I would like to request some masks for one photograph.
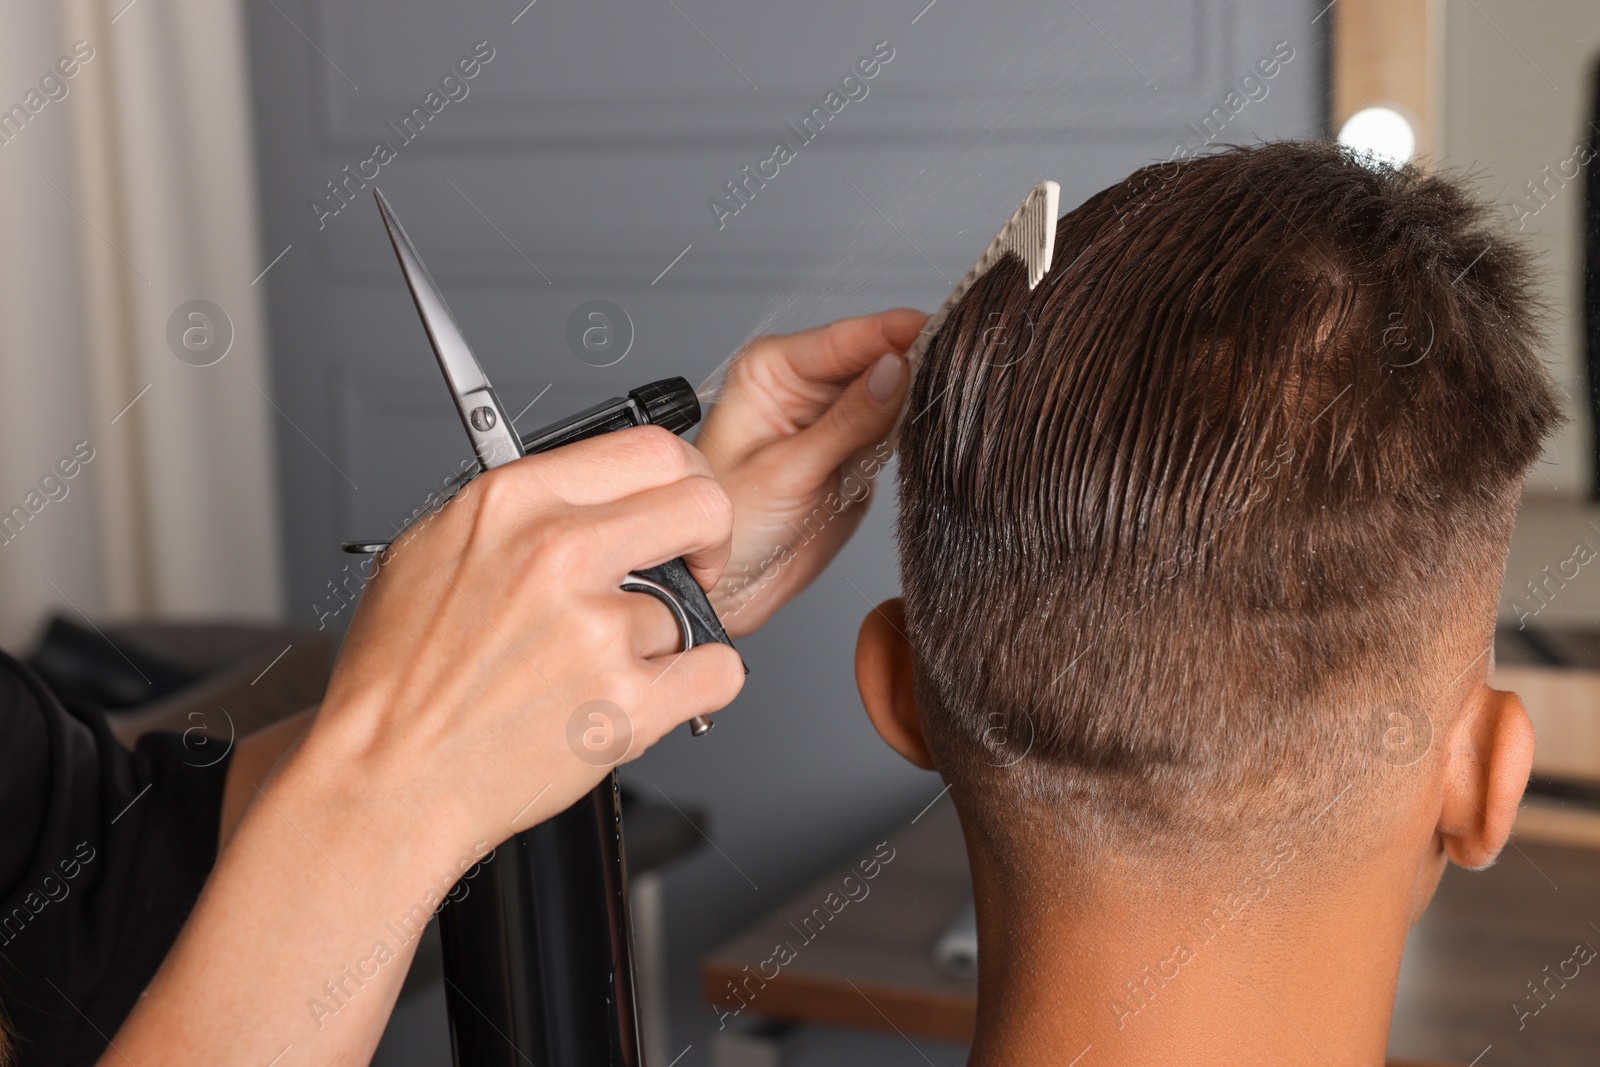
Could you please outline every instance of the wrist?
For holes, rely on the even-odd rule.
[[[406,780],[336,738],[338,731],[314,728],[262,784],[249,788],[253,802],[221,855],[182,933],[115,1042],[141,1063],[170,1060],[173,1049],[187,1049],[186,1062],[261,1063],[286,1044],[318,1062],[368,1062],[423,931],[458,879],[482,856],[455,851],[460,828],[452,810],[406,793]],[[239,978],[239,960],[249,961],[245,980]]]
[[[472,848],[473,824],[460,799],[440,793],[429,776],[384,746],[368,746],[334,725],[338,710],[324,708],[297,747],[283,761],[263,789],[269,801],[290,819],[289,806],[303,813],[344,847],[363,857],[364,864],[391,871],[406,882],[436,881],[438,873]]]

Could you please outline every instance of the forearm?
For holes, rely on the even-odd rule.
[[[219,826],[218,852],[225,847],[247,808],[256,796],[256,788],[264,783],[275,765],[303,734],[315,715],[316,707],[303,710],[249,735],[238,742],[228,766]]]
[[[462,871],[446,813],[410,810],[400,784],[360,764],[311,747],[298,750],[262,788],[221,857],[176,945],[100,1063],[109,1067],[131,1061],[142,1065],[203,1063],[217,1065],[366,1064],[376,1047],[428,917]]]

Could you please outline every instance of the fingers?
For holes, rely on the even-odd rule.
[[[633,637],[633,648],[636,655],[644,659],[673,656],[683,650],[683,638],[673,609],[651,594],[618,589],[623,598],[622,607],[629,619],[628,628]]]
[[[568,737],[575,755],[592,766],[609,767],[636,759],[671,731],[699,715],[708,715],[724,709],[741,691],[745,675],[739,655],[726,645],[712,644],[647,661],[635,677],[627,707],[604,700],[591,702],[587,719],[576,738]]]
[[[574,520],[591,556],[596,575],[609,584],[619,584],[626,573],[652,567],[681,556],[703,589],[713,584],[728,560],[733,517],[731,500],[714,478],[694,476],[586,510]]]
[[[791,436],[820,418],[848,386],[885,354],[904,351],[915,339],[928,317],[914,309],[897,309],[839,321],[820,328],[789,335],[754,339],[732,364],[716,404],[708,414],[697,441],[710,451],[713,465],[737,467],[753,448]]]
[[[606,503],[693,476],[710,476],[711,467],[702,453],[664,428],[653,426],[640,426],[604,434],[523,459],[481,477],[534,481],[546,492],[569,504],[584,506]]]
[[[759,339],[745,358],[783,359],[800,377],[813,382],[835,382],[853,377],[871,365],[876,358],[890,352],[903,352],[912,342],[929,317],[922,312],[908,308],[898,308],[871,315],[839,320],[823,327],[788,335]]]
[[[659,737],[697,715],[709,715],[727,706],[741,691],[746,676],[739,654],[728,646],[720,644],[702,645],[680,654],[652,659],[649,665],[657,672],[648,687],[648,704],[659,716],[654,723]]]
[[[775,459],[791,469],[799,480],[818,484],[858,452],[888,437],[903,403],[909,380],[907,363],[899,353],[881,355],[812,425],[785,440],[774,444]]]

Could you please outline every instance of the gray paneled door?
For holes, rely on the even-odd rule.
[[[469,454],[370,200],[375,181],[396,206],[504,399],[525,429],[660,376],[705,379],[746,336],[902,303],[934,307],[1030,186],[1047,177],[1061,181],[1063,210],[1138,166],[1205,143],[1321,134],[1325,70],[1321,5],[1291,0],[903,0],[774,3],[745,0],[521,1],[248,0],[266,255],[284,253],[267,274],[273,360],[288,598],[295,621],[343,628],[360,581],[337,542],[384,535]],[[625,773],[636,783],[708,806],[724,857],[708,848],[668,876],[679,1047],[695,1045],[680,1067],[704,1062],[706,1014],[693,1009],[691,964],[696,953],[778,902],[807,876],[934,796],[939,783],[895,763],[864,726],[850,679],[850,649],[864,599],[893,595],[897,582],[882,502],[854,546],[791,612],[741,645],[753,674],[720,731],[693,746],[673,737]],[[597,353],[569,344],[569,323],[582,304],[601,298],[620,306],[611,350]]]

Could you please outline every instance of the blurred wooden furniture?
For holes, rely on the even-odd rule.
[[[331,674],[334,646],[328,631],[245,623],[180,623],[148,622],[105,627],[108,635],[117,643],[132,645],[204,675],[200,680],[156,703],[107,716],[116,735],[129,746],[146,731],[165,730],[180,732],[196,728],[218,738],[242,737],[321,701]]]
[[[778,976],[748,993],[750,1007],[739,1013],[837,1026],[888,1029],[955,1042],[971,1041],[976,1019],[976,980],[949,974],[935,964],[931,949],[972,895],[961,829],[952,804],[942,800],[906,831],[893,835],[894,859],[883,866],[864,899],[846,906],[820,930],[799,927],[851,873],[862,882],[853,865],[833,871],[701,962],[702,998],[708,1003],[740,1007],[728,984],[739,988],[780,943],[796,948],[796,959],[782,967]],[[873,855],[873,842],[857,850],[863,858]]]
[[[1600,849],[1600,723],[1600,629],[1521,629],[1507,626],[1497,635],[1494,686],[1518,693],[1534,725],[1537,737],[1532,780],[1515,827],[1518,840]]]
[[[205,737],[220,742],[219,748],[321,701],[332,671],[333,643],[331,632],[274,624],[225,620],[185,622],[145,621],[81,625],[74,619],[56,616],[26,660],[67,706],[103,710],[114,734],[130,748],[142,734],[154,731],[178,732],[198,746]]]
[[[1500,666],[1494,674],[1494,687],[1516,692],[1521,698],[1534,724],[1537,736],[1534,772],[1536,776],[1575,781],[1584,780],[1600,782],[1600,670]]]

